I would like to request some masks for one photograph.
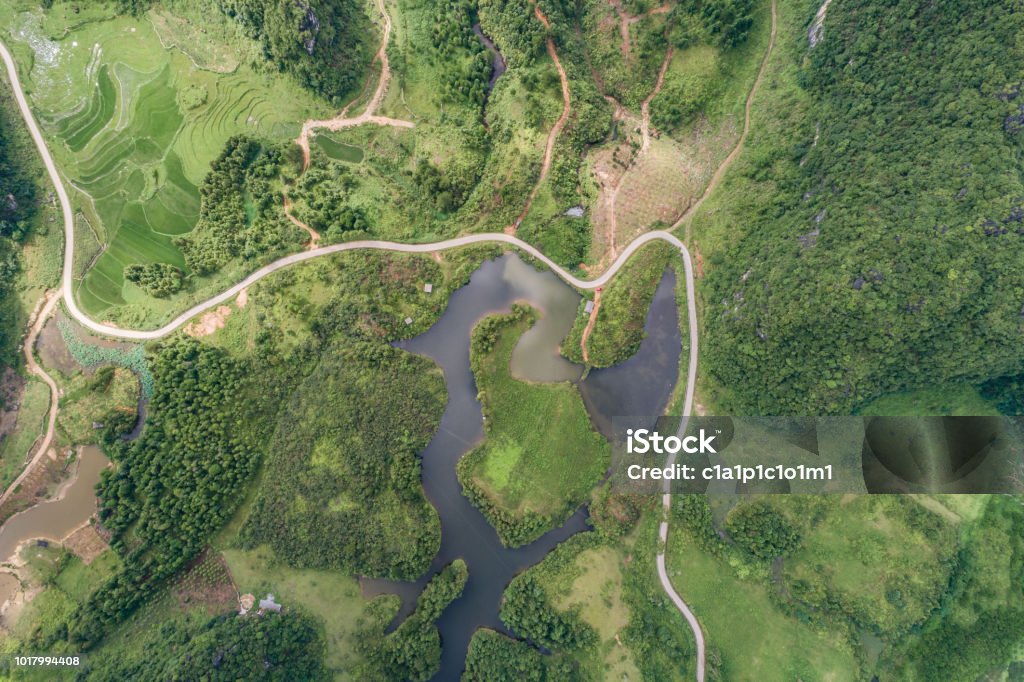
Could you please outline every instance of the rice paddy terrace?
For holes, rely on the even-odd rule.
[[[20,11],[19,3],[0,0],[0,30],[7,33],[19,64],[32,66],[21,75],[50,146],[71,186],[78,214],[76,268],[80,307],[92,317],[107,318],[115,308],[135,309],[138,322],[181,306],[176,299],[154,300],[122,276],[126,264],[166,262],[187,271],[184,259],[173,239],[192,230],[199,216],[200,198],[198,186],[229,137],[246,132],[275,140],[288,140],[296,135],[302,120],[327,109],[281,76],[252,71],[244,50],[224,46],[203,52],[189,46],[211,42],[189,34],[197,30],[174,16],[152,13],[141,18],[111,17],[109,9],[84,7],[73,17],[71,11]]]

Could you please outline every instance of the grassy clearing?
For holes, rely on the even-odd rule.
[[[317,617],[323,626],[327,648],[326,664],[335,672],[337,680],[353,679],[352,672],[361,660],[355,652],[355,637],[368,602],[362,598],[357,579],[339,572],[289,568],[276,563],[269,548],[264,547],[246,551],[230,549],[223,552],[240,593],[251,593],[259,599],[271,591],[279,603],[300,605],[305,611]],[[381,597],[382,601],[394,600],[394,597]]]
[[[1013,675],[1006,676],[1009,662],[1021,660],[1021,632],[1024,601],[1020,588],[1021,560],[1024,555],[1024,544],[1021,540],[1024,518],[1019,503],[1010,496],[991,496],[981,510],[974,503],[961,528],[962,549],[959,555],[955,578],[950,584],[941,609],[934,610],[921,628],[882,652],[877,671],[879,678],[932,682],[951,679],[1013,679]],[[947,495],[941,501],[951,503]]]
[[[640,674],[629,650],[621,644],[620,632],[630,624],[631,611],[623,598],[622,555],[610,546],[581,552],[575,559],[573,571],[576,575],[567,589],[552,595],[555,607],[563,611],[578,610],[581,618],[597,632],[599,641],[598,649],[603,658],[599,655],[594,663],[599,663],[600,674],[595,674],[595,678],[624,680],[639,678]]]
[[[569,657],[580,679],[633,679],[686,680],[694,677],[694,650],[689,628],[658,585],[654,562],[657,539],[657,513],[634,517],[625,529],[628,533],[612,540],[603,530],[577,535],[562,543],[539,563],[520,576],[506,592],[502,616],[507,624],[516,625],[507,619],[521,611],[533,612],[535,619],[522,624],[531,631],[541,623],[563,622],[562,637],[541,629],[531,633],[530,637],[548,636],[559,642],[552,649],[556,658]],[[522,600],[523,584],[529,585],[527,601]],[[567,642],[564,632],[576,632]]]
[[[812,525],[804,534],[802,546],[784,561],[783,578],[792,596],[808,605],[810,610],[838,610],[853,622],[887,636],[902,634],[924,621],[931,611],[938,607],[954,565],[958,531],[940,508],[936,511],[903,497],[861,495],[846,497],[819,522]]]
[[[813,627],[780,612],[774,604],[770,589],[751,577],[750,572],[741,562],[718,557],[703,551],[677,523],[672,525],[668,544],[667,561],[674,587],[695,612],[703,627],[711,649],[709,660],[720,672],[722,679],[753,682],[788,681],[796,679],[838,682],[859,680],[858,664],[848,644],[839,636],[816,632]]]
[[[84,603],[91,592],[113,575],[120,567],[120,561],[113,551],[106,550],[87,565],[78,558],[57,547],[42,548],[31,546],[22,551],[29,568],[28,581],[30,585],[47,586],[24,609],[11,633],[11,638],[17,642],[25,642],[37,631],[44,634],[59,631],[65,625],[76,607]]]
[[[101,370],[91,377],[80,374],[74,377],[65,385],[58,418],[58,428],[61,436],[72,444],[83,444],[95,442],[98,436],[94,423],[103,423],[113,411],[132,415],[136,414],[139,395],[139,382],[130,370],[116,367],[105,372]]]
[[[18,413],[15,429],[0,442],[0,488],[5,489],[10,482],[16,478],[23,468],[30,449],[35,442],[45,434],[47,417],[50,401],[50,392],[48,387],[40,381],[32,379],[27,382]]]
[[[535,314],[530,308],[520,307],[509,315],[486,318],[474,329],[471,356],[485,420],[486,442],[465,456],[459,464],[459,477],[469,496],[489,517],[506,545],[523,545],[567,518],[599,480],[608,463],[608,445],[596,432],[590,422],[577,389],[571,384],[531,384],[512,378],[509,367],[511,354],[519,338],[534,322]]]
[[[1000,413],[995,405],[982,397],[976,387],[964,383],[945,387],[923,389],[884,396],[869,403],[859,410],[860,414],[868,416],[946,416],[998,416]]]

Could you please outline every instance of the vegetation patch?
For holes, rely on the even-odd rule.
[[[140,390],[137,378],[127,369],[108,365],[98,370],[90,377],[80,374],[71,380],[70,385],[65,388],[58,417],[58,427],[65,438],[73,445],[92,443],[98,440],[110,441],[131,431],[137,420],[137,408]]]
[[[379,607],[383,612],[394,597],[382,597],[370,603],[363,599],[357,579],[335,570],[294,569],[277,562],[272,551],[267,546],[250,550],[228,549],[222,552],[240,593],[262,598],[268,593],[274,594],[276,600],[287,607],[296,606],[317,619],[322,628],[326,649],[325,663],[332,673],[344,680],[356,680],[355,672],[363,660],[357,652],[357,633],[366,626],[366,619]],[[389,622],[393,611],[382,613],[384,623]]]
[[[677,591],[696,614],[712,647],[708,654],[709,678],[759,680],[825,679],[854,681],[860,679],[858,662],[842,634],[823,632],[778,608],[767,561],[749,559],[749,555],[722,543],[711,524],[711,513],[703,496],[687,495],[676,497],[667,552],[668,572]]]
[[[593,428],[576,388],[570,384],[532,384],[513,379],[509,367],[511,354],[520,337],[536,320],[536,314],[530,307],[515,305],[511,314],[487,317],[472,330],[471,361],[485,420],[486,442],[463,457],[458,464],[459,477],[468,498],[486,514],[507,546],[523,545],[563,522],[586,498],[607,467],[610,447]]]
[[[885,5],[861,1],[830,6],[823,39],[811,48],[806,36],[808,12],[781,5],[778,44],[794,46],[770,62],[754,119],[755,135],[712,203],[692,225],[709,267],[702,288],[704,323],[702,359],[722,411],[756,414],[844,414],[882,395],[935,386],[982,381],[1020,372],[1021,354],[991,349],[1019,349],[1021,297],[1019,282],[1024,186],[1018,169],[1022,135],[1013,125],[1019,106],[1019,53],[1002,48],[1024,28],[1024,11],[995,14],[987,2],[933,6],[925,11],[910,1]],[[974,62],[989,65],[984,74],[962,88],[934,87],[958,78]],[[868,59],[865,54],[898,54],[902,60]]]
[[[369,576],[415,579],[428,566],[440,543],[440,526],[436,513],[423,496],[417,454],[426,446],[440,420],[446,399],[442,373],[428,360],[387,346],[365,343],[329,345],[308,377],[299,384],[280,416],[265,476],[242,535],[247,547],[268,543],[281,560],[295,567],[332,568]]]
[[[83,341],[69,321],[62,319],[56,322],[65,344],[74,359],[83,367],[94,368],[107,364],[131,370],[139,379],[143,396],[148,399],[153,395],[155,383],[142,345],[105,345],[91,344]]]
[[[655,244],[646,247],[632,257],[619,274],[603,290],[595,324],[588,338],[588,356],[591,367],[608,367],[626,360],[636,352],[645,335],[644,328],[648,309],[666,267],[675,264],[676,250],[667,245]],[[563,354],[574,362],[583,363],[581,340],[591,315],[584,310],[584,301],[573,327],[562,347]]]

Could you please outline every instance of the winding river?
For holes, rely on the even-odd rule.
[[[458,557],[466,561],[470,574],[463,595],[448,607],[437,622],[443,642],[441,666],[435,680],[459,680],[470,641],[475,630],[484,626],[515,637],[498,618],[502,594],[514,576],[542,560],[556,545],[575,534],[589,530],[586,507],[581,507],[561,526],[522,548],[506,549],[485,517],[464,497],[456,473],[456,462],[483,438],[482,412],[468,354],[472,327],[487,314],[507,311],[514,302],[526,302],[542,312],[539,321],[522,336],[512,354],[510,370],[516,378],[529,381],[570,381],[577,384],[594,424],[608,437],[612,416],[660,414],[676,383],[681,344],[674,271],[665,272],[646,318],[646,338],[634,356],[618,366],[593,371],[582,381],[583,368],[562,358],[558,348],[576,320],[581,296],[548,270],[539,271],[512,253],[480,265],[466,286],[453,293],[443,316],[425,334],[397,344],[401,349],[432,358],[443,370],[449,399],[438,430],[422,454],[422,481],[427,496],[441,517],[442,544],[428,571],[415,582],[362,579],[364,595],[397,594],[403,603],[394,623],[398,623],[411,612],[422,589],[432,576]],[[10,519],[0,533],[0,556],[9,557],[20,543],[39,538],[59,540],[90,517],[95,509],[94,487],[108,461],[97,447],[85,447],[75,477],[54,501],[42,503]]]
[[[453,293],[446,312],[430,330],[397,346],[432,359],[443,369],[449,399],[437,433],[422,454],[422,478],[427,497],[438,511],[442,529],[441,547],[429,570],[415,583],[362,579],[365,596],[391,593],[399,595],[403,605],[394,623],[400,622],[413,610],[417,596],[432,576],[456,558],[463,558],[470,571],[464,594],[446,609],[437,623],[443,642],[441,666],[435,680],[459,680],[471,637],[477,628],[486,627],[514,636],[503,624],[498,616],[502,593],[513,577],[543,559],[556,545],[571,536],[589,529],[586,509],[582,506],[565,524],[522,548],[504,548],[495,531],[482,514],[464,497],[456,475],[456,462],[483,438],[482,415],[469,358],[470,333],[475,323],[488,314],[507,311],[513,302],[526,302],[542,311],[541,320],[523,336],[512,355],[511,370],[516,377],[533,381],[578,381],[583,369],[558,355],[558,347],[576,319],[580,296],[549,271],[538,271],[513,254],[483,263],[466,286]],[[675,275],[667,270],[647,318],[648,336],[635,357],[620,367],[596,371],[579,384],[595,423],[602,424],[618,414],[660,414],[676,383],[681,341],[674,291]]]

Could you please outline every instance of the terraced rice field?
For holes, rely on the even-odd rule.
[[[95,7],[84,10],[76,22],[37,10],[21,11],[19,0],[0,0],[0,27],[21,66],[33,106],[61,169],[74,191],[77,208],[99,236],[101,248],[87,259],[78,292],[81,307],[90,315],[115,319],[118,306],[142,302],[149,311],[176,306],[175,300],[156,302],[123,278],[124,266],[134,263],[163,262],[185,269],[184,260],[173,239],[192,230],[198,220],[200,205],[198,186],[230,136],[246,133],[284,142],[296,136],[304,119],[326,113],[327,108],[284,77],[255,73],[244,64],[224,73],[223,63],[206,69],[179,49],[163,45],[189,45],[188,36],[173,35],[174,30],[196,30],[183,23],[149,18],[111,18]]]

